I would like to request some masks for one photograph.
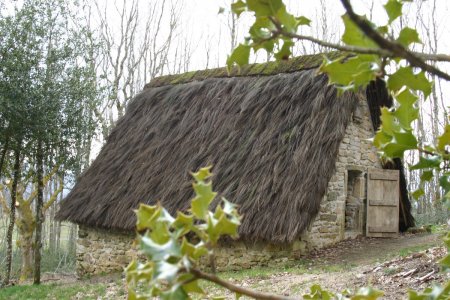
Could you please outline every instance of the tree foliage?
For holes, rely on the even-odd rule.
[[[0,17],[0,149],[2,149],[2,167],[6,178],[11,177],[13,163],[12,152],[19,152],[23,168],[21,172],[30,174],[37,191],[35,246],[36,269],[35,282],[39,283],[40,231],[43,218],[43,192],[45,175],[56,165],[60,166],[59,173],[71,172],[78,173],[80,169],[90,150],[89,145],[95,128],[91,102],[95,97],[96,89],[90,84],[95,74],[89,66],[86,43],[84,37],[87,31],[72,10],[76,3],[71,1],[48,0],[28,1],[16,4],[12,13]]]

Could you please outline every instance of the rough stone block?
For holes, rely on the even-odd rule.
[[[337,220],[337,215],[333,214],[321,214],[320,216],[320,220],[326,221],[330,221],[333,222]]]
[[[306,252],[306,248],[307,244],[305,241],[301,241],[302,240],[298,241],[295,241],[292,246],[292,250],[298,252],[304,252],[302,253]]]
[[[327,200],[330,201],[336,201],[337,199],[338,193],[334,191],[330,192],[329,192],[327,196]]]

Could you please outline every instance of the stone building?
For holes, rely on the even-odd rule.
[[[380,123],[380,107],[392,105],[382,80],[374,82],[364,91],[339,93],[329,85],[326,76],[317,74],[323,55],[297,57],[289,61],[250,65],[230,74],[224,68],[160,77],[150,82],[128,107],[126,115],[118,122],[98,156],[63,202],[58,217],[79,224],[78,257],[78,274],[91,274],[121,270],[135,253],[131,247],[136,219],[133,211],[141,201],[150,205],[159,200],[171,213],[187,209],[192,195],[189,171],[212,164],[214,189],[238,206],[243,218],[238,241],[223,241],[217,255],[217,267],[228,269],[270,264],[279,260],[294,259],[312,249],[328,246],[341,240],[361,235],[378,236],[392,236],[414,224],[401,161],[397,160],[383,164],[369,140]]]

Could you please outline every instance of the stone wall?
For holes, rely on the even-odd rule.
[[[140,258],[144,259],[143,255],[139,255],[137,248],[133,246],[134,234],[129,234],[80,226],[78,231],[77,250],[77,275],[81,277],[93,275],[98,275],[116,272],[122,272],[132,259]],[[228,241],[230,242],[223,242],[215,252],[216,258],[216,268],[219,270],[234,270],[250,268],[254,266],[266,266],[278,264],[290,260],[299,258],[306,250],[306,243],[299,241],[289,245],[272,245],[264,243],[251,243]],[[207,267],[207,258],[203,264]]]
[[[82,277],[88,275],[97,275],[123,271],[123,269],[132,259],[137,257],[138,250],[132,246],[134,235],[125,233],[113,232],[107,230],[88,228],[90,227],[79,226],[76,251],[77,261],[76,271],[78,276]]]
[[[315,249],[327,246],[349,237],[354,237],[359,234],[364,234],[363,221],[358,231],[345,231],[345,216],[348,182],[348,174],[353,172],[360,173],[359,181],[350,188],[351,192],[355,195],[362,201],[366,198],[365,183],[365,175],[370,168],[382,168],[376,149],[369,140],[374,136],[373,127],[371,121],[369,108],[364,95],[358,94],[359,99],[357,107],[352,117],[352,121],[347,127],[345,136],[339,148],[339,153],[336,165],[335,173],[332,177],[328,185],[328,191],[321,203],[321,208],[319,213],[309,230],[302,235],[301,240],[306,242],[307,250]],[[363,206],[365,204],[360,202],[359,213],[359,217],[362,218],[364,213]]]
[[[339,149],[339,154],[336,164],[336,170],[329,183],[327,193],[322,201],[320,212],[310,227],[299,239],[290,245],[273,245],[238,242],[223,243],[216,253],[217,269],[222,270],[248,268],[255,266],[266,266],[297,258],[301,255],[311,250],[327,246],[349,237],[364,233],[363,223],[360,219],[358,230],[350,232],[345,228],[346,208],[346,202],[357,210],[360,218],[362,219],[365,194],[365,175],[369,168],[382,168],[376,150],[368,139],[374,136],[368,106],[362,95],[358,106],[348,127],[344,138]],[[77,248],[77,271],[78,275],[110,273],[116,271],[121,271],[138,253],[136,249],[131,247],[134,235],[80,227]],[[349,172],[353,174],[359,174],[348,189],[348,177]],[[351,192],[350,198],[347,194],[347,189]]]

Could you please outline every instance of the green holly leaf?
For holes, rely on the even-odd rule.
[[[201,288],[199,284],[199,280],[193,280],[186,284],[182,285],[182,286],[186,293],[195,293],[205,295],[205,291]],[[183,274],[188,276],[183,277],[180,276],[179,282],[184,282],[188,281],[193,278],[193,275],[189,274]]]
[[[445,288],[437,284],[433,284],[431,288],[426,288],[422,293],[418,293],[414,291],[409,291],[408,295],[410,300],[429,300],[433,299],[434,300],[449,299],[450,293],[450,285],[447,281]]]
[[[450,267],[450,255],[448,254],[438,262],[447,269],[449,269]]]
[[[389,24],[391,23],[400,16],[402,15],[402,3],[397,0],[389,0],[384,6],[385,10],[388,15],[389,20]]]
[[[249,32],[254,41],[256,42],[261,39],[268,39],[271,35],[271,31],[275,29],[275,27],[268,17],[261,17],[256,19],[252,26],[250,27]],[[272,43],[273,45],[273,41],[272,39]]]
[[[444,193],[447,194],[450,190],[450,184],[449,179],[450,177],[446,175],[439,177],[439,185],[444,189]]]
[[[426,77],[424,72],[422,71],[416,74],[413,73],[413,69],[410,67],[402,67],[390,76],[387,82],[388,88],[393,91],[400,91],[403,87],[407,87],[413,90],[419,90],[423,92],[426,98],[430,94],[432,89],[432,85],[430,81]]]
[[[219,222],[216,226],[215,230],[218,235],[228,235],[234,238],[238,237],[238,228],[240,224],[239,220],[235,219],[229,218],[224,214],[219,218]]]
[[[411,194],[414,199],[418,200],[421,196],[425,195],[425,193],[423,189],[424,188],[420,188],[416,190]]]
[[[376,148],[381,149],[392,140],[392,136],[388,134],[381,130],[380,130],[378,131],[377,131],[375,136],[373,140],[373,143]]]
[[[364,34],[356,24],[345,14],[342,18],[345,28],[344,35],[343,33],[342,40],[343,42],[348,45],[361,46],[371,48],[378,48],[375,42],[374,42]],[[362,17],[364,16],[359,16]]]
[[[442,161],[441,157],[437,156],[426,157],[420,156],[419,158],[419,162],[416,164],[410,167],[410,170],[414,170],[432,168],[439,168],[440,165]]]
[[[193,226],[194,220],[194,216],[185,214],[179,211],[177,213],[177,217],[172,224],[173,228],[177,229],[177,237],[180,237],[190,232]]]
[[[169,212],[164,208],[160,206],[161,207],[160,212],[160,214],[158,218],[158,222],[163,222],[168,224],[172,224],[175,220]]]
[[[433,171],[431,170],[427,170],[429,171],[424,171],[421,176],[420,179],[422,182],[429,181],[433,178]]]
[[[171,282],[177,277],[177,273],[178,273],[180,269],[178,265],[176,264],[169,263],[165,261],[159,261],[155,263],[155,267],[153,269],[154,272],[153,277],[156,280],[163,280]]]
[[[357,292],[356,295],[351,298],[353,300],[375,300],[383,296],[384,294],[385,293],[381,291],[373,288],[371,287],[362,287],[364,288],[360,288]]]
[[[397,39],[398,42],[404,46],[407,47],[411,44],[414,43],[421,43],[421,41],[419,37],[419,35],[416,30],[408,27],[406,27],[401,30],[398,38]]]
[[[247,0],[247,3],[248,9],[254,12],[256,17],[271,16],[275,16],[280,9],[284,7],[285,9],[285,6],[282,1],[283,0]]]
[[[247,6],[246,5],[242,0],[240,0],[231,4],[231,9],[233,13],[237,15],[237,17],[239,17],[241,13],[245,11]]]
[[[437,140],[438,140],[437,148],[440,152],[444,152],[446,151],[445,147],[450,145],[450,125],[447,124],[445,127],[444,132],[443,134],[439,136]]]
[[[134,280],[135,276],[135,272],[136,272],[138,264],[135,260],[132,260],[125,269],[126,277],[126,281],[129,285],[131,281]]]
[[[210,171],[212,168],[212,166],[207,166],[209,167],[204,167],[199,170],[196,172],[191,174],[196,181],[204,181],[209,178],[213,175]]]
[[[401,129],[396,121],[393,113],[390,109],[386,107],[382,107],[381,110],[381,117],[382,124],[380,129],[387,134],[391,136],[393,136],[395,131],[396,132],[401,130]]]
[[[403,146],[406,150],[410,150],[418,148],[417,147],[417,143],[418,143],[416,138],[412,131],[413,130],[403,130],[399,132],[394,132],[394,139],[396,143]]]
[[[413,290],[409,290],[408,293],[408,299],[411,300],[428,300],[430,299],[428,295],[421,295],[417,292]]]
[[[181,257],[181,250],[179,245],[177,241],[173,239],[168,240],[165,244],[159,244],[153,241],[150,237],[144,236],[139,238],[140,240],[140,247],[143,252],[148,255],[151,260],[155,261],[159,261],[166,260],[171,257]]]
[[[136,226],[138,231],[140,231],[151,228],[159,216],[160,211],[160,207],[147,205],[140,203],[139,208],[135,211],[137,218],[137,222]]]
[[[315,284],[310,287],[310,293],[308,294],[303,295],[303,299],[311,299],[330,300],[334,298],[335,296],[334,294],[330,292],[323,289],[322,288],[320,285],[316,284]]]
[[[150,231],[145,232],[145,236],[152,239],[155,243],[159,244],[163,244],[167,242],[170,238],[170,234],[169,229],[167,223],[160,221],[154,223]]]
[[[189,228],[192,227],[194,221],[194,217],[192,215],[188,215],[178,211],[177,214],[177,218],[174,220],[173,225],[174,228],[185,227]]]
[[[297,25],[300,26],[305,25],[310,26],[311,20],[306,17],[302,16],[300,16],[296,18],[297,22]]]
[[[349,58],[340,58],[333,61],[325,61],[320,68],[320,70],[328,75],[330,83],[335,84],[355,90],[362,86],[366,85],[376,77],[376,65],[378,61],[378,57],[371,55],[359,55]]]
[[[244,65],[248,64],[250,53],[251,46],[243,44],[241,44],[235,48],[230,56],[228,57],[227,62],[227,68],[230,69],[236,64],[240,67]]]
[[[389,31],[389,27],[385,25],[386,26],[379,26],[377,29],[378,32],[382,34],[387,34]]]
[[[272,53],[274,49],[275,43],[273,40],[268,40],[261,43],[255,44],[254,46],[254,50],[256,51],[260,49],[262,49],[266,50],[267,53]]]
[[[417,103],[418,97],[416,94],[412,93],[410,89],[404,89],[395,95],[395,99],[398,100],[396,101],[402,105],[408,106],[412,106]]]
[[[129,268],[125,269],[127,270],[127,275],[126,279],[128,284],[132,286],[134,286],[140,282],[144,281],[145,282],[149,282],[152,280],[153,274],[153,262],[149,262],[145,264],[137,263],[135,268],[130,270]]]
[[[223,210],[226,214],[230,215],[232,214],[236,214],[237,216],[237,205],[228,201],[228,200],[223,197],[222,198],[223,206]]]
[[[137,296],[133,289],[129,287],[128,290],[128,295],[127,299],[130,300],[138,300]]]
[[[161,293],[160,296],[162,300],[179,300],[190,299],[189,296],[180,285],[175,285],[169,290]]]
[[[412,106],[402,105],[401,105],[395,110],[394,115],[397,119],[403,128],[407,130],[411,130],[412,128],[411,123],[419,118],[419,109],[411,105]]]
[[[224,211],[221,206],[217,206],[214,214],[210,213],[208,217],[207,224],[207,229],[206,229],[210,239],[213,243],[216,243],[222,235],[228,235],[232,237],[237,237],[237,230],[240,224],[239,218],[232,215],[229,217]]]
[[[185,238],[183,236],[183,239],[181,245],[181,252],[194,260],[197,260],[208,253],[208,250],[203,242],[199,242],[199,243],[195,245],[191,243]]]
[[[445,246],[446,244],[447,249],[450,249],[450,232],[447,232],[444,238],[443,239]]]
[[[194,215],[199,219],[206,220],[206,218],[210,204],[217,194],[212,191],[212,182],[206,183],[203,182],[193,183],[194,190],[197,196],[192,200],[191,206],[191,210]]]
[[[282,25],[285,30],[291,33],[295,33],[297,31],[298,23],[297,19],[291,14],[287,12],[286,7],[283,6],[283,7],[278,10],[276,14],[277,19]]]
[[[381,149],[387,157],[394,158],[398,157],[401,158],[403,157],[405,151],[412,149],[412,148],[409,147],[395,142],[392,142],[387,144]]]
[[[285,40],[283,41],[283,45],[281,48],[274,56],[276,59],[277,60],[288,60],[291,55],[292,54],[291,49],[294,45],[294,42],[290,40]]]

